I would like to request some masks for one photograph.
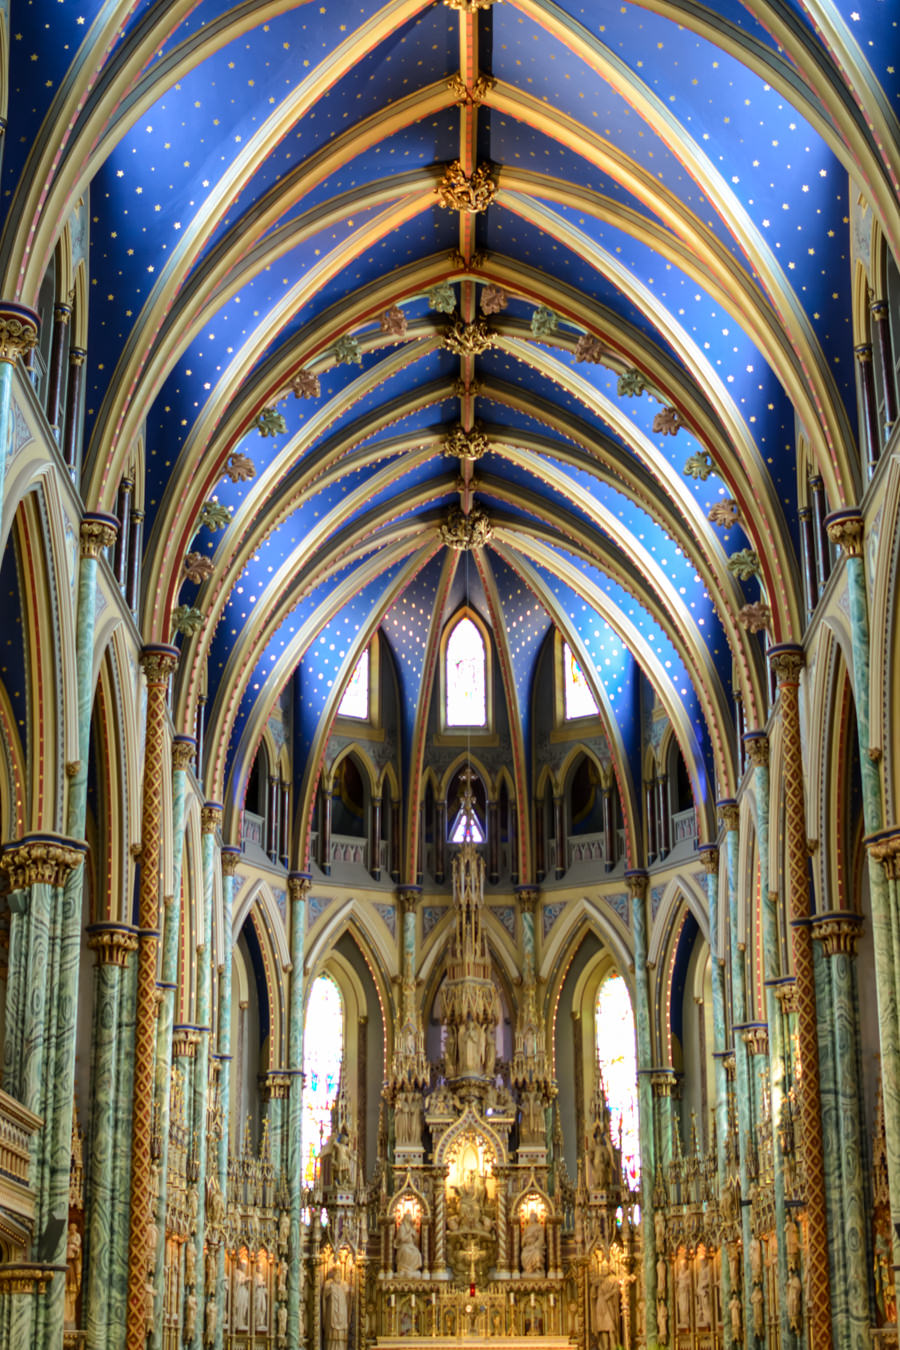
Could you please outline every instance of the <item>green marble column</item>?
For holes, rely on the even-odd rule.
[[[886,859],[876,838],[869,850],[869,881],[880,1042],[882,1088],[894,1251],[895,1283],[900,1287],[900,1102],[900,916],[889,895],[889,876],[880,864]],[[844,558],[850,615],[854,689],[864,821],[867,836],[877,836],[885,827],[881,774],[877,759],[870,754],[870,648],[868,606],[863,549],[863,518],[858,512],[845,511],[827,517],[828,537],[840,547]]]
[[[635,972],[635,1014],[638,1082],[639,1130],[641,1154],[641,1197],[644,1299],[646,1344],[651,1349],[657,1345],[656,1297],[656,1248],[653,1218],[653,1186],[656,1169],[652,1076],[653,1053],[651,1036],[652,1014],[647,963],[648,939],[646,905],[648,874],[645,870],[635,869],[625,872],[625,879],[630,893]]]
[[[750,1078],[747,1046],[742,1034],[747,1024],[746,975],[744,955],[739,942],[739,889],[737,872],[739,835],[739,808],[735,800],[724,800],[717,803],[726,831],[726,869],[728,904],[729,955],[731,976],[733,1054],[735,1059],[735,1087],[738,1126],[737,1131],[741,1194],[744,1199],[749,1198],[750,1189],[747,1160],[748,1146],[754,1128],[753,1093]],[[742,1261],[743,1284],[742,1288],[745,1336],[745,1343],[753,1350],[759,1345],[747,1318],[752,1290],[749,1263]],[[742,1251],[748,1252],[751,1238],[750,1207],[744,1204],[741,1209]]]
[[[127,1318],[129,1237],[131,1205],[132,1108],[135,1072],[134,1041],[135,1037],[138,971],[138,959],[129,959],[121,977],[121,993],[119,1001],[119,1026],[117,1038],[116,1101],[114,1112],[113,1177],[113,1202],[110,1237],[110,1276],[108,1298],[108,1324],[111,1330],[111,1344],[120,1345]]]
[[[222,1124],[222,1133],[218,1145],[217,1171],[219,1187],[227,1204],[230,1130],[231,1028],[232,1008],[233,902],[236,870],[242,854],[239,846],[224,846],[221,852],[221,861],[223,889],[223,959],[219,977],[219,991],[217,1049],[220,1061],[219,1096]],[[224,1244],[220,1244],[217,1257],[219,1277],[216,1290],[217,1317],[215,1347],[220,1350],[223,1344],[225,1315]]]
[[[118,1073],[120,1048],[119,1041],[122,986],[130,955],[138,946],[136,930],[116,923],[100,923],[89,929],[89,945],[96,955],[91,1077],[92,1092],[87,1247],[82,1297],[87,1350],[106,1350],[112,1335],[109,1314],[109,1299],[113,1227],[117,1103],[121,1090]]]
[[[203,891],[197,959],[197,1026],[199,1035],[194,1064],[192,1103],[192,1118],[196,1149],[197,1169],[196,1272],[194,1289],[198,1312],[192,1350],[203,1350],[203,1319],[199,1313],[205,1306],[205,1271],[204,1248],[206,1220],[206,1195],[209,1170],[207,1116],[208,1111],[212,1004],[211,989],[213,947],[213,913],[218,856],[216,834],[221,818],[221,804],[207,802],[201,810],[201,842]],[[217,1168],[217,1158],[212,1165]]]
[[[786,1289],[788,1280],[787,1255],[783,1238],[786,1221],[784,1166],[778,1127],[786,1088],[786,1067],[783,1020],[773,981],[777,981],[781,975],[777,909],[774,895],[769,886],[769,814],[770,802],[769,743],[765,732],[749,732],[744,741],[754,772],[761,909],[766,1009],[768,1032],[768,1062],[773,1160],[773,1179],[779,1288]],[[795,1350],[797,1339],[790,1326],[785,1298],[778,1301],[782,1350]]]
[[[38,314],[29,309],[13,302],[3,301],[0,305],[0,520],[2,516],[5,482],[6,463],[12,436],[12,394],[13,368],[17,362],[37,345],[39,326]]]
[[[84,867],[72,869],[67,876],[57,916],[57,973],[54,983],[55,1018],[51,1036],[45,1130],[48,1136],[46,1217],[61,1221],[55,1245],[44,1254],[51,1263],[65,1264],[66,1256],[71,1148],[74,1094],[76,1032],[84,879]],[[81,551],[77,603],[76,652],[78,711],[78,758],[74,772],[68,778],[66,829],[71,838],[84,839],[93,688],[97,571],[100,554],[114,543],[119,525],[115,517],[94,513],[83,518],[80,534]],[[41,1328],[48,1344],[61,1343],[64,1318],[64,1280],[52,1281],[46,1302],[46,1320]]]
[[[72,871],[82,870],[85,844],[53,835],[33,835],[4,849],[1,862],[11,888],[11,956],[7,979],[7,1014],[4,1053],[4,1089],[45,1123],[32,1142],[31,1183],[35,1196],[35,1233],[45,1233],[50,1212],[49,1176],[52,1151],[52,1126],[47,1105],[52,1109],[52,1067],[51,1050],[55,1035],[57,986],[54,978],[55,954],[58,950],[58,925],[65,884]],[[47,1321],[53,1281],[40,1280],[41,1293],[33,1301],[33,1337],[38,1338]],[[40,1265],[51,1264],[45,1243],[38,1251]],[[5,1315],[18,1317],[24,1315],[10,1307]],[[66,1232],[68,1206],[61,1220]]]
[[[296,872],[289,874],[291,962],[288,1039],[288,1068],[291,1076],[290,1095],[288,1106],[288,1182],[290,1202],[290,1243],[288,1293],[288,1343],[290,1347],[298,1347],[300,1335],[300,1299],[301,1289],[299,1256],[301,1249],[302,1171],[302,1112],[303,1068],[304,950],[306,919],[306,902],[311,880],[309,874]]]
[[[828,1246],[831,1283],[831,1319],[834,1342],[837,1347],[849,1347],[847,1303],[848,1295],[848,1278],[843,1230],[844,1216],[843,1209],[839,1106],[836,1083],[835,1046],[835,1030],[832,1025],[832,989],[829,965],[822,954],[821,943],[813,942],[812,949],[818,1016],[817,1028],[819,1059],[819,1090],[824,1162],[824,1179],[830,1238]],[[807,925],[813,931],[811,919]]]
[[[155,1315],[148,1341],[150,1350],[161,1350],[164,1295],[171,1077],[175,1003],[177,994],[179,943],[181,928],[184,825],[188,772],[197,747],[193,737],[179,735],[173,740],[173,788],[172,835],[173,846],[172,895],[165,898],[160,979],[160,1003],[158,1016],[154,1092],[159,1140],[159,1173],[157,1209],[157,1242],[154,1263]]]
[[[728,1085],[725,1065],[725,1042],[726,1032],[724,962],[719,955],[720,941],[719,894],[719,851],[717,846],[707,844],[700,847],[700,860],[707,878],[707,900],[708,904],[713,1023],[713,1049],[718,1190],[721,1195],[724,1191],[727,1180],[726,1144],[729,1128]],[[729,1309],[730,1293],[730,1271],[726,1254],[723,1249],[721,1263],[721,1302],[723,1310]],[[728,1316],[723,1316],[725,1346],[731,1346],[731,1328]]]

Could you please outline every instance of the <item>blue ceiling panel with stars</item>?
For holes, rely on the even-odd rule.
[[[170,701],[176,732],[190,733],[208,695],[203,791],[238,810],[261,733],[282,690],[294,679],[296,865],[306,863],[313,791],[336,686],[375,619],[399,670],[402,712],[395,770],[406,791],[424,746],[423,661],[441,621],[468,596],[509,657],[517,707],[498,709],[498,728],[517,723],[530,747],[538,652],[557,623],[602,687],[621,748],[618,778],[632,794],[641,777],[641,669],[678,728],[705,839],[715,835],[714,798],[734,796],[740,776],[732,685],[749,729],[767,726],[771,697],[763,648],[802,636],[809,608],[808,521],[863,500],[870,460],[864,390],[882,378],[869,309],[888,270],[874,249],[900,245],[895,124],[900,81],[894,59],[900,0],[830,6],[826,38],[813,27],[814,6],[711,0],[708,6],[614,0],[362,0],[231,7],[222,1],[11,0],[8,125],[3,141],[3,295],[41,310],[45,330],[32,375],[46,404],[56,323],[83,352],[84,453],[73,471],[88,510],[137,509],[128,535],[140,584],[134,612],[143,643],[177,640],[182,654]],[[521,811],[536,765],[513,763]],[[324,626],[302,652],[295,637],[318,611]],[[416,803],[404,803],[404,830],[416,832]],[[400,847],[406,872],[417,853],[412,835]],[[631,820],[629,865],[642,863]]]

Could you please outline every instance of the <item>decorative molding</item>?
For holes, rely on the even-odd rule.
[[[493,526],[487,513],[479,508],[473,508],[467,516],[459,506],[452,506],[448,512],[446,519],[438,524],[438,530],[442,543],[446,546],[459,551],[466,551],[484,546],[492,540]]]
[[[442,338],[442,347],[460,356],[477,356],[494,346],[494,334],[483,317],[478,317],[469,324],[460,318],[455,318],[449,325]]]

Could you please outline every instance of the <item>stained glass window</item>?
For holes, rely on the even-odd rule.
[[[483,843],[485,836],[477,815],[473,814],[467,818],[463,811],[460,811],[451,831],[450,841],[454,843],[462,843],[467,840],[476,843]]]
[[[367,720],[369,715],[369,652],[367,648],[363,653],[355,668],[342,697],[338,710],[340,716],[350,717]]]
[[[447,726],[484,727],[487,722],[486,693],[486,656],[484,642],[476,624],[465,616],[453,628],[446,646],[446,722]]]
[[[599,711],[596,701],[581,666],[576,659],[568,643],[563,643],[564,695],[565,716],[567,720],[597,715]]]
[[[338,1092],[343,1051],[343,1015],[341,995],[337,985],[329,975],[321,975],[315,980],[310,991],[305,1024],[303,1069],[305,1077],[302,1100],[302,1148],[301,1153],[304,1184],[313,1184],[316,1164],[322,1145],[331,1135],[331,1110]]]
[[[637,1188],[640,1176],[640,1158],[635,1025],[631,1001],[624,979],[613,971],[602,982],[598,990],[595,1011],[595,1023],[597,1054],[611,1116],[612,1133],[617,1146],[621,1129],[622,1163],[632,1189]]]

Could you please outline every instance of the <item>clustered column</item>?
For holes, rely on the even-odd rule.
[[[290,1257],[288,1265],[288,1341],[291,1346],[299,1345],[300,1327],[301,1272],[300,1267],[302,1192],[302,1134],[304,951],[306,920],[306,902],[311,880],[309,874],[297,872],[289,875],[291,962],[288,1040],[289,1068],[291,1079],[288,1119],[288,1180],[290,1203]]]
[[[769,654],[778,681],[783,734],[786,855],[786,876],[792,923],[792,947],[796,984],[798,1045],[802,1074],[800,1098],[806,1168],[808,1299],[810,1345],[828,1345],[831,1335],[831,1309],[827,1214],[821,1112],[816,996],[811,935],[804,800],[804,779],[799,710],[799,680],[805,656],[801,647],[789,644],[771,647]]]
[[[160,645],[144,647],[141,658],[147,685],[142,809],[139,902],[139,940],[135,1018],[131,1166],[126,1335],[126,1350],[143,1350],[146,1338],[146,1285],[154,1267],[156,1253],[147,1251],[151,1201],[151,1148],[153,1081],[156,1041],[156,986],[160,885],[162,805],[167,743],[166,714],[169,680],[178,662],[178,649]]]
[[[649,1216],[653,1214],[653,1187],[656,1168],[652,1084],[651,1008],[647,962],[647,927],[646,904],[648,873],[642,870],[629,870],[624,876],[630,893],[635,969],[635,1018],[637,1034],[637,1045],[641,1168],[642,1214]],[[650,1222],[643,1224],[643,1283],[645,1306],[645,1331],[648,1345],[654,1345],[657,1337],[656,1310],[656,1255],[654,1226]]]

